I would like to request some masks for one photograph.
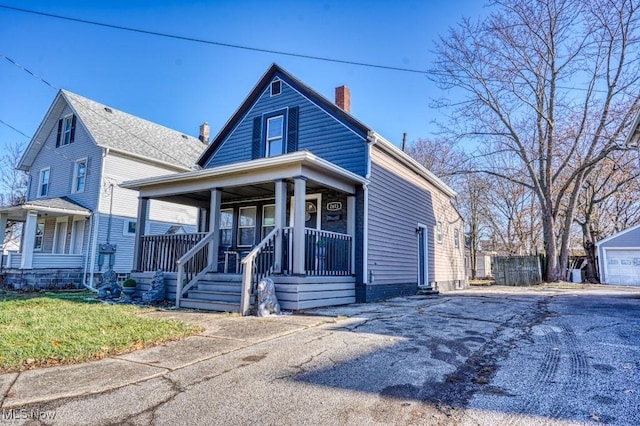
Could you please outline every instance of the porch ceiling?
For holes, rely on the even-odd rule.
[[[330,188],[353,195],[358,185],[368,182],[364,178],[337,166],[306,151],[299,152],[208,169],[125,182],[122,187],[140,191],[140,196],[202,207],[208,206],[211,189],[216,188],[221,190],[223,202],[251,198],[272,197],[274,193],[274,181],[279,180],[290,181],[295,178],[302,177],[307,181],[307,188],[314,190],[321,187]]]

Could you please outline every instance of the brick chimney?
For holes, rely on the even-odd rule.
[[[209,143],[210,132],[210,128],[207,122],[205,122],[199,126],[199,139],[202,143],[207,144]]]
[[[335,104],[343,110],[348,113],[350,113],[350,92],[349,88],[343,85],[335,89]]]

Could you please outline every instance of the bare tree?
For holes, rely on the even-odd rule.
[[[639,148],[625,145],[624,137],[640,104],[640,69],[638,65],[638,10],[634,0],[533,0],[497,0],[492,3],[493,10],[485,20],[475,23],[467,19],[440,39],[436,46],[437,60],[432,76],[441,86],[463,94],[463,99],[441,103],[449,108],[453,133],[461,137],[479,138],[481,145],[477,160],[491,160],[470,171],[486,173],[515,183],[535,193],[540,211],[546,255],[546,279],[553,282],[562,276],[568,268],[569,240],[576,206],[585,178],[598,167],[598,163],[614,152]]]
[[[23,146],[17,143],[7,145],[5,154],[0,159],[0,206],[12,206],[20,204],[25,201],[28,182],[28,177],[26,173],[16,169],[22,154]],[[21,234],[21,224],[9,221],[5,230],[2,230],[5,244],[10,241],[19,241]]]
[[[584,190],[580,193],[574,221],[580,226],[583,236],[583,245],[587,261],[586,274],[586,281],[594,283],[599,281],[596,266],[595,243],[603,237],[614,233],[640,222],[640,177],[639,156],[616,154],[602,161],[597,169],[590,173],[583,183]]]
[[[457,179],[461,164],[467,161],[466,155],[456,146],[455,142],[444,139],[434,139],[420,138],[407,147],[406,152],[413,158],[441,179],[451,187],[456,187]]]

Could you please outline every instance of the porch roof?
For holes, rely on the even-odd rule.
[[[153,177],[123,182],[120,186],[127,189],[138,190],[142,197],[157,198],[208,190],[214,188],[236,187],[268,183],[276,180],[302,177],[308,180],[342,192],[354,194],[357,184],[367,184],[367,179],[340,167],[307,151],[298,151],[293,153],[231,164],[207,169]]]
[[[42,199],[26,201],[20,205],[0,208],[0,213],[4,213],[8,215],[8,220],[19,221],[24,221],[28,211],[32,211],[41,212],[51,217],[75,215],[89,217],[92,211],[80,205],[65,197],[59,198]]]

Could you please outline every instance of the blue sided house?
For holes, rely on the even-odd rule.
[[[140,198],[133,273],[143,291],[154,269],[165,270],[171,295],[178,306],[248,313],[252,310],[256,283],[265,276],[273,278],[281,308],[295,310],[313,307],[373,301],[395,296],[416,294],[420,289],[445,291],[465,287],[463,220],[451,202],[455,192],[426,169],[350,113],[350,91],[344,86],[335,89],[335,102],[331,102],[274,63],[267,71],[197,161],[198,170],[123,182],[122,188],[139,191]],[[178,237],[146,235],[145,224],[150,203],[162,201],[198,208],[200,212],[199,231],[187,244],[179,243]]]
[[[109,267],[124,277],[132,271],[135,236],[138,226],[138,192],[119,187],[122,181],[190,170],[207,146],[205,142],[67,91],[60,90],[18,163],[18,168],[28,174],[28,188],[25,202],[19,205],[0,208],[0,229],[5,229],[8,222],[23,223],[19,250],[10,251],[3,257],[2,274],[5,286],[17,288],[43,288],[96,286],[95,278]],[[176,238],[197,230],[197,209],[192,206],[159,202],[154,204],[145,223],[145,233]]]

